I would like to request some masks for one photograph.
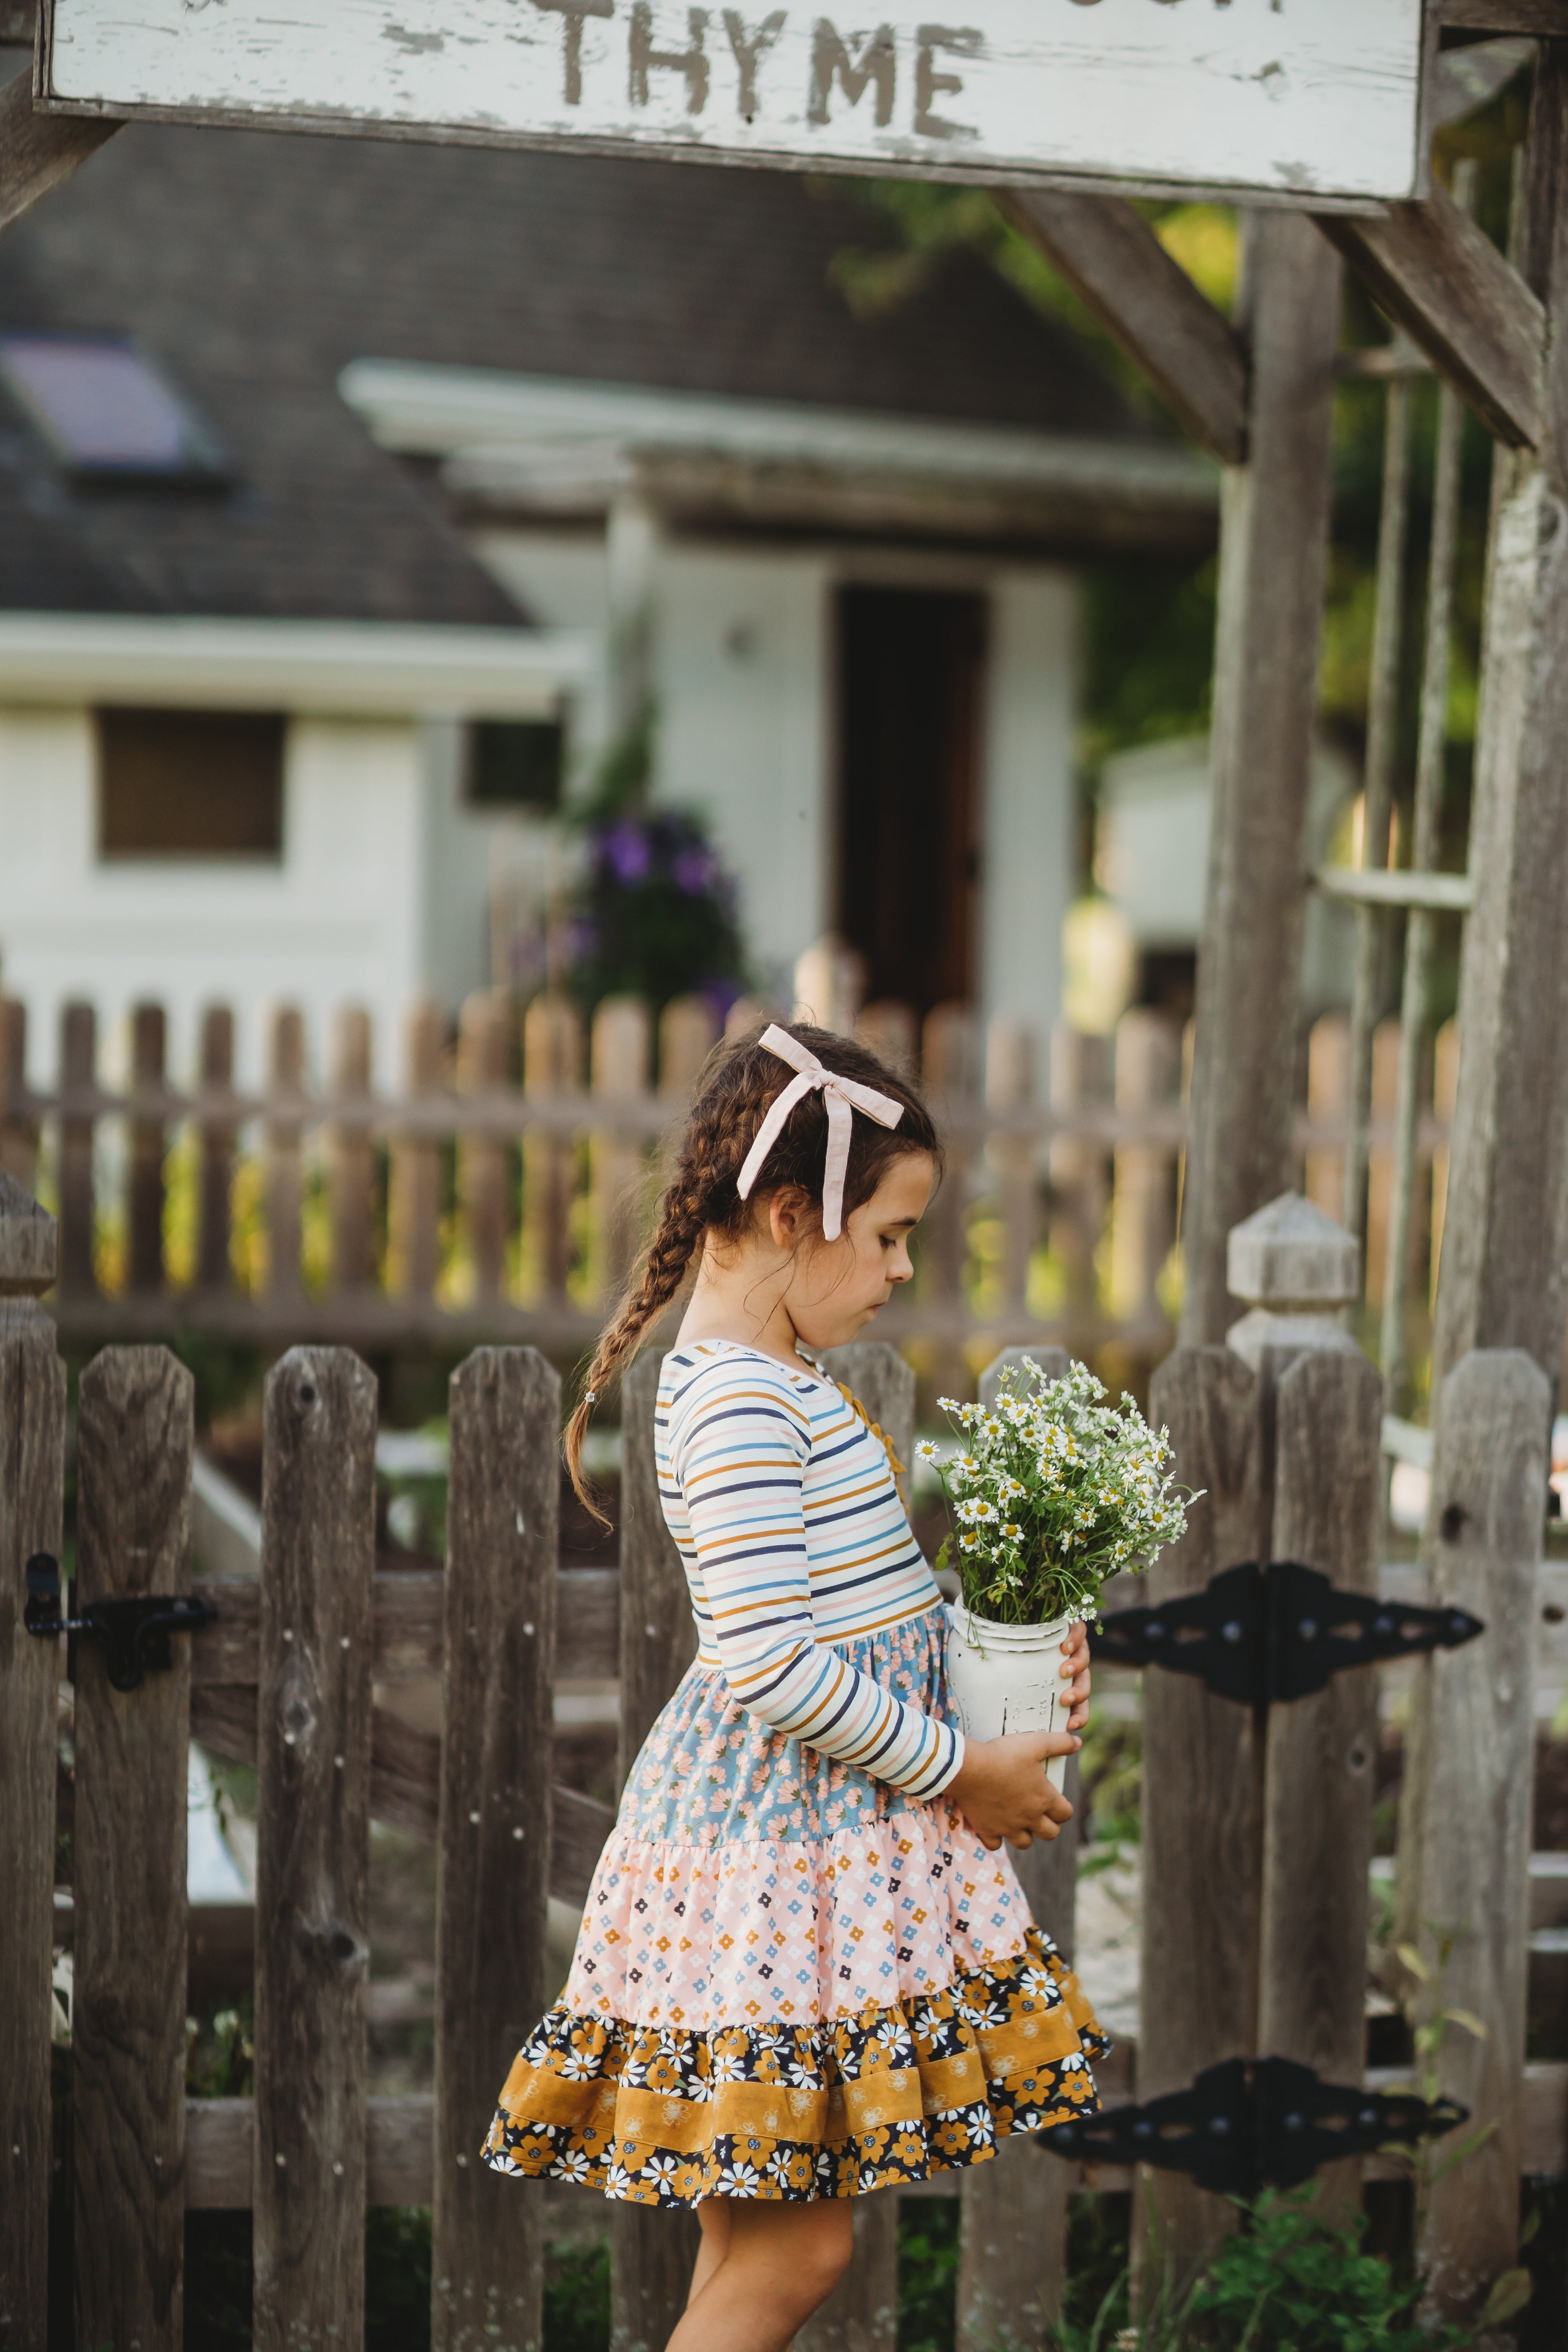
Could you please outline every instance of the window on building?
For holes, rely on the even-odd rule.
[[[468,730],[467,800],[475,807],[552,813],[560,807],[564,772],[564,727],[559,719],[538,721],[476,721]]]
[[[222,451],[208,429],[153,362],[132,343],[114,337],[12,332],[0,334],[0,382],[62,464],[81,476],[173,480],[213,479],[227,470]]]
[[[278,859],[281,856],[285,719],[280,714],[121,708],[98,711],[99,853],[104,860],[141,858]]]

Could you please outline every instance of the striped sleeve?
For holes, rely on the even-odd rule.
[[[774,1381],[763,1361],[751,1357],[740,1370],[694,1383],[673,1461],[682,1489],[712,1632],[728,1685],[738,1701],[773,1727],[925,1801],[936,1796],[956,1776],[964,1754],[962,1733],[908,1704],[816,1640],[812,1616],[802,1479],[810,1449],[810,1422],[785,1378]]]

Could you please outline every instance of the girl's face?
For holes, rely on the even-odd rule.
[[[774,1246],[790,1254],[788,1280],[781,1301],[798,1337],[813,1349],[825,1349],[846,1344],[858,1336],[899,1286],[913,1277],[908,1239],[929,1204],[935,1176],[934,1160],[924,1151],[908,1151],[891,1162],[872,1196],[847,1216],[839,1238],[829,1243],[821,1236],[819,1206],[793,1192],[775,1194],[764,1204]]]

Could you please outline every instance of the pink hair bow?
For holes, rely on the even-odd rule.
[[[797,1103],[815,1088],[823,1091],[828,1123],[823,1195],[823,1229],[826,1239],[837,1239],[842,1228],[843,1196],[852,1131],[852,1109],[858,1109],[889,1129],[899,1125],[905,1107],[871,1087],[828,1070],[810,1050],[778,1024],[770,1024],[759,1043],[795,1068],[797,1073],[769,1108],[744,1161],[736,1184],[742,1200],[750,1194],[787,1118]]]

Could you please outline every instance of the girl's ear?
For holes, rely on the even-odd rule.
[[[776,1247],[792,1251],[809,1232],[816,1214],[816,1205],[802,1186],[786,1184],[771,1194],[766,1203],[768,1227]]]

